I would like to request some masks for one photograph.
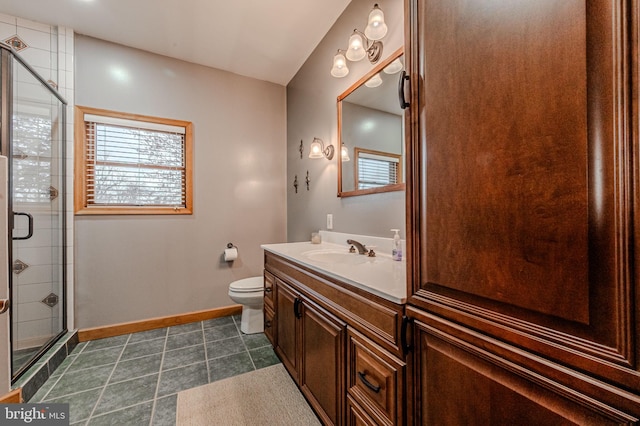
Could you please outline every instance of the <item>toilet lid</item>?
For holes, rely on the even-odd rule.
[[[232,282],[229,287],[232,290],[238,292],[251,292],[263,290],[263,279],[262,275],[257,277],[252,277],[239,280]]]

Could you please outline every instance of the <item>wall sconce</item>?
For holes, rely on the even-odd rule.
[[[349,153],[348,150],[347,146],[343,143],[342,142],[341,151],[341,158],[342,162],[346,162],[350,161]]]
[[[326,158],[330,161],[334,155],[334,149],[333,145],[328,145],[325,149],[324,142],[320,139],[316,137],[311,144],[309,158],[315,159],[322,158]]]
[[[349,72],[346,60],[354,61],[358,61],[362,59],[366,56],[371,64],[375,64],[380,58],[382,54],[383,44],[380,40],[386,35],[388,28],[384,21],[384,14],[376,3],[369,14],[367,27],[365,29],[364,33],[355,28],[349,39],[348,50],[339,49],[334,57],[331,71],[331,75],[338,78],[346,76]]]

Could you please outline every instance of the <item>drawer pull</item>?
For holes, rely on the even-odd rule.
[[[294,314],[296,318],[300,318],[302,317],[302,313],[300,311],[300,305],[302,304],[302,300],[300,298],[296,297],[294,301],[293,310],[294,310]]]
[[[374,385],[366,379],[366,373],[361,372],[357,372],[358,376],[362,383],[371,390],[376,393],[380,393],[381,388],[380,386],[376,386]]]
[[[414,347],[408,342],[407,335],[407,331],[409,324],[413,323],[413,319],[405,315],[402,319],[401,332],[401,347],[404,355],[406,356]]]

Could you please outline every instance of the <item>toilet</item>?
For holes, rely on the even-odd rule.
[[[229,286],[228,296],[235,302],[242,305],[241,331],[246,334],[260,333],[264,331],[263,302],[264,291],[263,276],[257,276],[243,279],[232,282]]]

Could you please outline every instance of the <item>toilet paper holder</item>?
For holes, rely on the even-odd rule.
[[[228,243],[226,247],[228,247],[224,250],[224,254],[223,256],[225,261],[228,262],[232,262],[237,259],[238,255],[238,251],[236,246],[232,243]]]

